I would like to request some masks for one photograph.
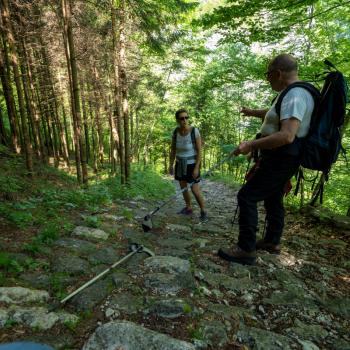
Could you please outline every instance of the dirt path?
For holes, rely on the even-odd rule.
[[[94,229],[78,226],[68,237],[62,237],[42,255],[40,267],[25,272],[10,285],[0,288],[0,341],[28,339],[51,345],[56,349],[130,349],[134,350],[153,349],[171,350],[184,349],[334,349],[341,350],[350,349],[350,318],[349,233],[340,231],[295,214],[287,214],[282,254],[278,256],[259,252],[256,266],[244,266],[223,262],[216,255],[218,248],[229,245],[236,241],[238,226],[231,224],[235,203],[235,191],[222,184],[205,182],[203,189],[208,205],[210,220],[206,223],[199,223],[197,207],[192,217],[181,217],[175,213],[183,206],[181,198],[154,216],[154,229],[146,234],[141,230],[140,220],[155,204],[138,199],[118,203],[107,211],[99,214],[100,229]],[[126,254],[128,244],[133,242],[141,243],[156,253],[154,258],[142,253],[134,256],[127,263],[74,298],[65,307],[65,312],[46,312],[52,297],[61,298]],[[13,290],[14,285],[37,290],[34,296],[25,289]],[[262,228],[264,216],[261,211],[260,219]]]

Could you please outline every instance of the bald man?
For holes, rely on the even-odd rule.
[[[233,151],[233,155],[246,154],[256,150],[260,150],[260,159],[259,166],[253,175],[241,189],[238,194],[238,205],[240,210],[239,219],[239,236],[237,245],[224,249],[219,249],[218,254],[222,259],[243,264],[255,264],[256,250],[262,249],[271,253],[280,254],[280,242],[284,225],[284,209],[283,204],[284,188],[287,182],[296,172],[300,165],[301,139],[307,135],[314,106],[314,100],[311,94],[305,89],[301,87],[292,87],[282,99],[280,113],[278,117],[275,106],[278,98],[273,101],[272,108],[255,110],[243,107],[242,111],[243,115],[261,118],[263,122],[260,132],[262,137],[258,139],[243,142]],[[291,84],[298,81],[298,67],[295,58],[287,54],[281,54],[274,58],[267,67],[266,78],[272,89],[280,94],[285,89]],[[263,240],[256,241],[256,234],[258,222],[257,202],[264,201],[267,223],[266,234]]]

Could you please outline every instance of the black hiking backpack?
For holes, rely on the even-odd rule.
[[[283,98],[289,90],[295,87],[301,87],[310,92],[314,99],[315,105],[314,110],[311,117],[310,128],[306,137],[302,139],[301,166],[308,169],[321,171],[323,180],[314,195],[311,204],[314,204],[319,196],[322,204],[323,186],[324,182],[328,180],[328,176],[332,165],[337,159],[341,150],[345,153],[341,143],[341,134],[340,130],[344,122],[347,100],[348,102],[348,85],[342,73],[336,70],[327,73],[321,93],[312,84],[305,82],[297,82],[290,85],[279,96],[275,106],[277,114],[280,115],[281,105]],[[300,181],[303,176],[302,170],[300,170],[296,193],[297,193]],[[324,63],[329,67],[336,68],[327,59]]]

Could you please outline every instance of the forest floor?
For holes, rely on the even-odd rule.
[[[256,266],[243,266],[222,261],[216,255],[218,248],[232,245],[237,240],[238,226],[231,223],[235,207],[237,190],[213,181],[205,181],[202,188],[207,202],[210,221],[203,223],[198,220],[199,211],[196,206],[193,216],[186,217],[176,214],[183,206],[181,197],[161,210],[153,218],[154,229],[146,233],[141,228],[142,217],[159,203],[144,200],[141,195],[131,200],[115,201],[96,212],[71,210],[71,219],[74,224],[61,235],[36,249],[28,229],[16,230],[0,215],[2,263],[0,258],[0,266],[7,267],[1,276],[0,299],[0,343],[22,340],[28,340],[50,345],[55,349],[74,349],[97,350],[101,349],[135,350],[156,349],[169,350],[204,349],[302,349],[306,350],[327,349],[343,350],[350,349],[350,258],[349,254],[350,230],[336,228],[306,216],[287,212],[281,254],[258,253]],[[127,254],[130,243],[142,244],[156,254],[152,257],[144,253],[137,253],[122,265],[69,301],[60,310],[48,311],[51,305]],[[259,207],[261,228],[264,220],[263,207]]]

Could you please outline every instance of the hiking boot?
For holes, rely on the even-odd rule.
[[[205,211],[201,211],[200,216],[200,221],[203,222],[203,223],[208,221],[208,217],[206,212]]]
[[[249,252],[247,252],[243,250],[237,245],[230,249],[226,249],[220,248],[218,252],[218,256],[223,259],[229,261],[237,263],[244,265],[252,265],[255,263],[256,257],[256,253],[255,251]]]
[[[183,208],[180,212],[179,210],[178,214],[187,215],[191,215],[193,212],[194,211],[190,208],[184,207],[186,208]]]
[[[280,245],[276,245],[272,243],[268,242],[266,242],[262,239],[261,239],[256,242],[256,250],[263,250],[268,252],[272,254],[280,254],[281,249]]]

